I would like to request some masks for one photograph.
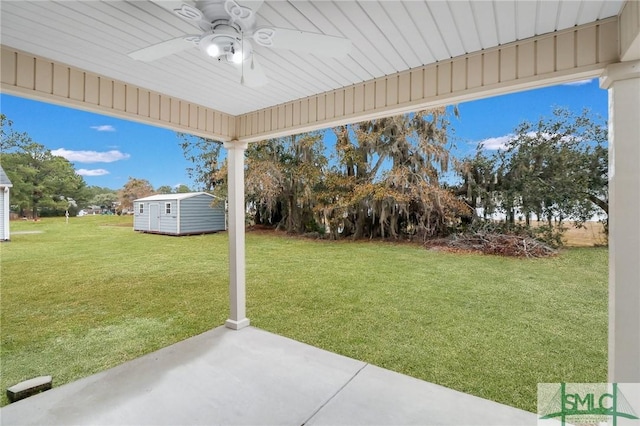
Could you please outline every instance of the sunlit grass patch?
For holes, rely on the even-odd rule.
[[[274,234],[248,232],[247,237],[247,304],[252,325],[319,347],[475,395],[535,411],[537,382],[597,382],[606,380],[607,292],[607,250],[603,248],[571,249],[549,259],[511,259],[489,256],[437,252],[406,244],[313,241]],[[52,374],[55,386],[89,375],[223,324],[228,315],[228,241],[226,233],[184,237],[138,234],[131,229],[131,217],[93,217],[73,218],[67,226],[62,219],[12,223],[12,231],[41,229],[42,234],[16,234],[10,243],[1,244],[2,389],[29,377]]]

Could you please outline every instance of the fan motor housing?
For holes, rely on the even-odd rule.
[[[209,56],[218,58],[219,60],[224,59],[230,62],[242,61],[248,58],[252,50],[251,44],[246,40],[242,39],[241,29],[236,25],[226,20],[218,20],[211,23],[211,29],[203,34],[200,39],[198,44],[201,51]],[[236,53],[241,54],[241,57],[233,60]]]

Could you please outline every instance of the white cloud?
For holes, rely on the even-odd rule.
[[[527,137],[532,138],[537,138],[539,137],[548,141],[558,137],[560,135],[556,133],[549,133],[545,132],[543,133],[539,133],[532,131],[526,134]],[[571,135],[563,135],[559,137],[559,142],[568,142],[581,141],[582,137]]]
[[[565,83],[562,84],[565,86],[580,86],[585,85],[591,83],[593,79],[585,79],[587,80],[582,80]]]
[[[517,136],[514,134],[509,134],[507,135],[485,139],[477,143],[477,146],[487,150],[505,150],[507,147],[509,142]],[[544,133],[539,133],[534,131],[530,131],[525,134],[526,137],[533,139],[540,138],[548,141],[554,138],[557,138],[558,134]],[[580,137],[568,135],[564,135],[559,138],[559,142],[564,142],[581,141]]]
[[[99,125],[95,126],[91,126],[90,128],[95,130],[99,132],[114,132],[117,130],[111,125]]]
[[[104,169],[80,169],[76,171],[77,174],[81,176],[101,176],[109,174],[110,172]]]
[[[84,163],[95,163],[100,162],[105,163],[109,163],[130,158],[129,154],[121,152],[117,150],[112,150],[103,152],[91,151],[76,151],[59,148],[50,152],[54,155],[63,157],[70,161]]]
[[[509,142],[514,136],[512,133],[507,135],[485,139],[479,142],[478,145],[487,150],[497,150],[506,149],[506,147]]]

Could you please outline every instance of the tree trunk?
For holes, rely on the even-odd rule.
[[[287,206],[288,212],[287,216],[286,227],[287,233],[294,233],[296,229],[297,220],[296,219],[296,210],[297,206],[296,205],[294,196],[290,195],[287,200]]]
[[[393,239],[398,239],[398,213],[394,208],[390,217],[389,233],[390,235]]]
[[[355,227],[355,231],[352,239],[358,239],[363,238],[365,233],[366,217],[366,205],[362,200],[358,206]]]
[[[586,193],[587,198],[594,204],[599,207],[608,215],[608,202],[604,201],[595,196],[591,194]]]

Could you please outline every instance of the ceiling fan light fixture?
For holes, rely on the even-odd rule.
[[[252,56],[253,50],[251,43],[247,40],[236,40],[231,46],[228,52],[227,57],[227,61],[236,64],[240,64],[247,60]]]
[[[234,53],[231,54],[231,62],[238,64],[242,63],[244,59],[244,53],[241,49],[237,49]]]
[[[344,38],[292,29],[267,27],[256,28],[256,12],[265,0],[203,0],[195,2],[167,2],[163,7],[178,3],[182,3],[180,8],[169,8],[181,19],[196,23],[202,31],[200,34],[189,34],[152,45],[128,54],[133,59],[148,62],[187,50],[191,46],[196,45],[204,57],[233,66],[240,75],[241,83],[251,87],[257,87],[267,83],[267,78],[259,63],[259,58],[254,57],[253,43],[261,47],[298,51],[333,57],[348,55],[352,42]]]
[[[205,53],[211,57],[216,58],[221,54],[221,50],[219,46],[214,42],[212,40],[212,42],[208,44],[205,48]]]
[[[218,58],[228,52],[233,45],[235,38],[225,34],[218,34],[213,32],[209,32],[201,37],[198,44],[201,51],[208,56],[214,58]]]

